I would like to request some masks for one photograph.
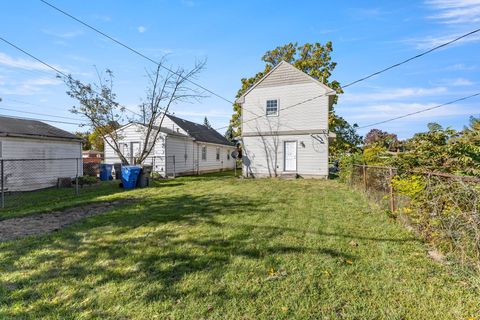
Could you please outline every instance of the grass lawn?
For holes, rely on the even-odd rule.
[[[95,216],[50,235],[0,243],[0,318],[99,319],[328,319],[464,319],[480,317],[480,294],[473,284],[473,280],[451,266],[441,265],[427,258],[425,246],[383,213],[371,209],[363,196],[334,181],[294,180],[242,180],[224,176],[207,176],[175,179],[159,183],[153,188],[116,193],[116,197],[131,197],[137,200],[100,216]]]
[[[79,188],[79,195],[77,196],[74,188],[50,188],[38,191],[8,194],[5,197],[5,208],[0,210],[0,220],[11,218],[21,217],[39,213],[57,210],[61,210],[79,205],[97,202],[110,201],[123,198],[123,189],[119,188],[119,181],[109,181],[107,182],[100,182],[96,185],[86,186]]]

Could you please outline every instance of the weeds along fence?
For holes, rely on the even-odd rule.
[[[413,171],[403,171],[392,167],[353,165],[349,181],[352,186],[365,192],[368,197],[415,229],[424,239],[433,244],[445,254],[450,255],[463,264],[472,266],[480,272],[480,178],[474,177],[458,176],[444,173]]]

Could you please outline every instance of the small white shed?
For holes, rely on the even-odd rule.
[[[20,119],[8,117],[0,117],[0,159],[3,170],[3,177],[0,173],[0,180],[3,184],[4,191],[8,192],[17,191],[27,191],[56,186],[59,177],[74,177],[83,175],[82,154],[82,139],[73,134],[50,125],[39,121]]]

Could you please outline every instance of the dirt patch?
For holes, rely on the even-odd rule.
[[[40,214],[27,217],[7,219],[0,221],[0,242],[17,239],[34,235],[42,235],[65,227],[84,218],[102,214],[110,210],[114,207],[119,205],[123,201],[112,201],[72,208],[62,211]]]

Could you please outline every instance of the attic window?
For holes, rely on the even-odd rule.
[[[278,115],[278,100],[267,100],[266,103],[266,115],[269,116],[274,116]]]

